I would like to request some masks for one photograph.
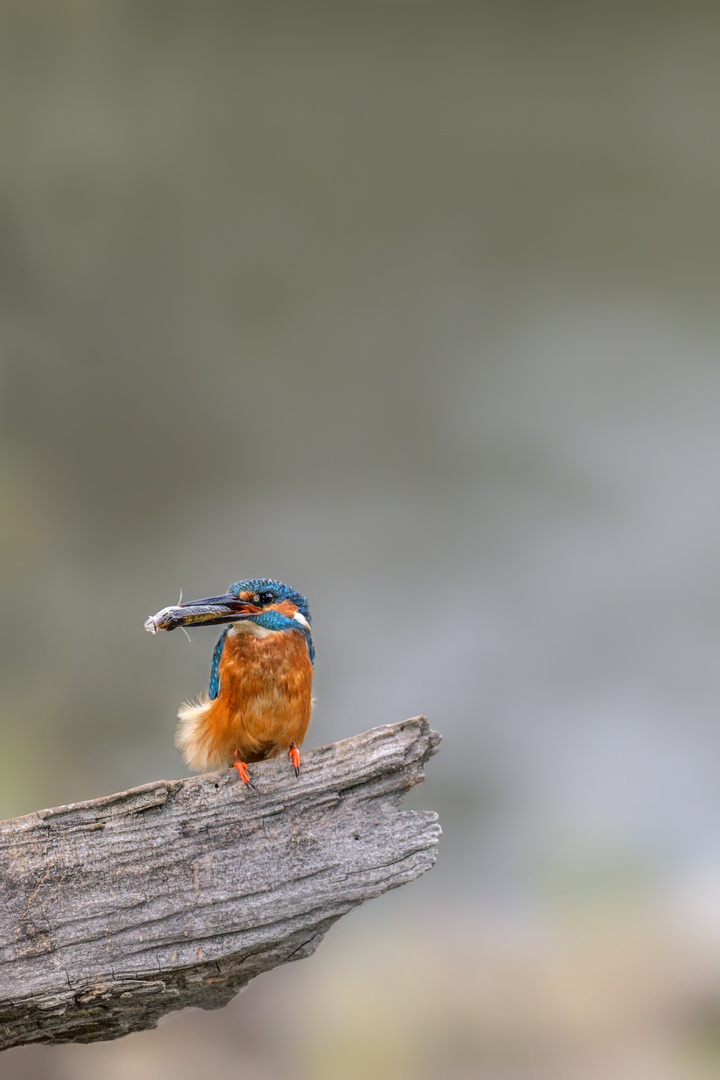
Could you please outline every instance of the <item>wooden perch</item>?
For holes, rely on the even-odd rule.
[[[401,794],[423,780],[423,766],[441,740],[422,716],[305,753],[299,781],[285,759],[253,766],[254,789],[244,789],[234,769],[176,781],[160,781],[104,798],[42,811],[0,825],[0,1049],[28,1043],[105,1040],[153,1026],[164,1013],[187,1006],[217,1008],[227,1003],[251,978],[280,964],[312,954],[332,922],[362,902],[417,877],[433,865],[440,831],[435,813],[399,810]]]

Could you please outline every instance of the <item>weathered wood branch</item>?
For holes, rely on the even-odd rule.
[[[95,1041],[154,1026],[164,1013],[190,1005],[213,1008],[226,1004],[251,978],[280,964],[312,954],[331,924],[357,904],[417,877],[433,864],[440,831],[435,814],[400,810],[400,796],[423,779],[423,766],[440,742],[424,718],[418,717],[305,753],[299,781],[284,759],[253,766],[254,789],[244,789],[234,769],[171,782],[161,781],[112,796],[39,812],[0,824],[0,1049],[32,1042]]]

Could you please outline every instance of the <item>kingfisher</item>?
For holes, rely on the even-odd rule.
[[[297,777],[300,773],[300,750],[309,725],[313,701],[312,688],[315,655],[311,631],[311,617],[307,599],[287,584],[266,577],[236,581],[225,594],[164,608],[145,622],[145,629],[153,634],[160,630],[172,631],[178,627],[224,625],[213,654],[208,693],[181,706],[175,741],[186,764],[200,772],[234,765],[244,785],[252,785],[247,764],[287,754]]]

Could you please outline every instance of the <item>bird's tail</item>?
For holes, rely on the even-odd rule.
[[[179,723],[175,735],[175,744],[181,751],[186,764],[199,771],[207,771],[225,767],[228,763],[226,754],[218,748],[216,734],[209,715],[215,704],[205,695],[201,695],[197,700],[183,703],[178,712]]]

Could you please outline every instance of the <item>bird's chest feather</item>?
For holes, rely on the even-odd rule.
[[[290,693],[309,675],[312,679],[312,669],[304,640],[297,633],[270,632],[262,636],[232,631],[227,638],[219,666],[220,686],[220,696],[229,695],[244,698],[249,698],[271,692]]]
[[[232,763],[234,751],[238,751],[243,761],[256,761],[286,752],[291,744],[301,747],[309,724],[312,707],[312,683],[313,669],[305,639],[299,632],[228,633],[218,667],[219,691],[217,698],[182,707],[176,742],[183,750],[186,762],[197,768],[213,768]]]
[[[297,715],[309,716],[313,670],[304,638],[299,633],[271,632],[260,635],[244,632],[230,633],[227,638],[219,666],[220,687],[219,702],[230,715],[243,714],[249,719],[254,716],[280,715],[290,720]]]

